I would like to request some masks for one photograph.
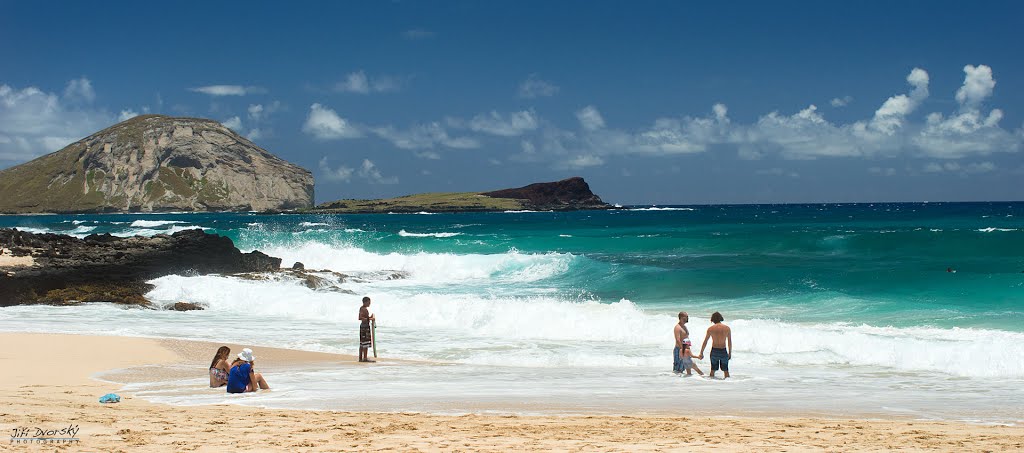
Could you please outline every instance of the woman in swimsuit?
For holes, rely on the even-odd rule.
[[[230,353],[230,348],[223,346],[219,348],[212,361],[209,369],[210,381],[210,388],[216,388],[226,385],[228,380],[229,366],[226,360]]]

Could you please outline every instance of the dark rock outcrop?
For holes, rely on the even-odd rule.
[[[31,266],[0,267],[0,306],[41,303],[62,304],[97,301],[149,306],[144,294],[153,288],[146,281],[163,276],[176,274],[197,275],[214,273],[265,272],[278,270],[282,260],[256,251],[242,254],[229,238],[205,233],[201,230],[186,230],[166,236],[118,238],[108,234],[87,236],[83,239],[57,234],[34,234],[11,229],[0,229],[0,245],[14,256],[31,256],[34,262]]]
[[[495,198],[509,198],[522,200],[528,204],[531,208],[541,210],[571,210],[594,209],[607,209],[611,207],[590,190],[589,186],[582,177],[574,177],[555,182],[531,184],[520,188],[508,189],[482,193],[482,195]]]
[[[177,302],[169,307],[170,310],[177,311],[189,311],[204,310],[204,307],[198,304],[186,302]]]
[[[134,212],[167,211],[277,211],[308,208],[313,205],[313,178],[310,172],[277,157],[219,123],[208,119],[144,115],[124,121],[71,144],[58,151],[0,172],[0,213],[39,213]]]

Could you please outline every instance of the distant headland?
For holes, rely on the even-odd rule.
[[[484,192],[425,193],[386,199],[356,200],[346,199],[321,204],[305,212],[320,213],[339,213],[352,214],[356,213],[473,212],[497,212],[523,210],[547,211],[599,210],[613,208],[590,190],[589,186],[582,177],[573,177],[555,182],[535,183],[523,187]]]

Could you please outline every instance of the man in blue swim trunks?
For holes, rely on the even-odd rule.
[[[711,370],[709,377],[713,378],[716,372],[720,367],[724,374],[724,379],[730,376],[728,364],[731,357],[732,345],[731,330],[727,325],[723,324],[724,318],[719,312],[714,312],[711,317],[712,326],[707,329],[706,335],[701,348],[700,357],[702,358],[709,339],[712,339],[712,347],[710,355]]]

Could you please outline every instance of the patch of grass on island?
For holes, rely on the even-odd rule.
[[[525,209],[523,202],[517,199],[489,197],[476,192],[459,192],[457,193],[429,193],[410,195],[395,198],[363,200],[345,199],[321,204],[310,210],[311,212],[330,213],[378,213],[399,212],[403,213],[414,212],[480,212],[518,210]]]

